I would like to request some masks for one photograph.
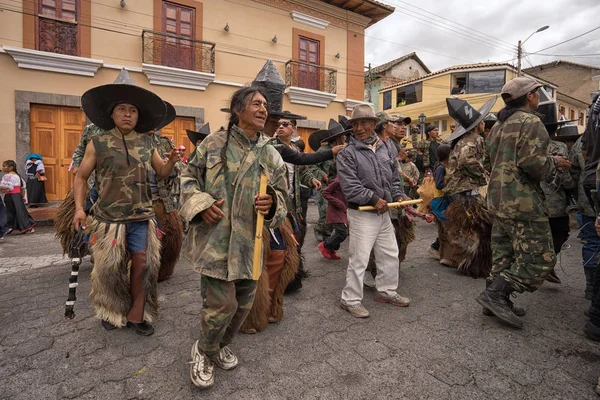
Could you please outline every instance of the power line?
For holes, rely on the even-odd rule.
[[[504,43],[515,50],[516,50],[516,46],[508,42],[485,33],[458,23],[442,16],[429,11],[423,8],[415,6],[411,4],[401,0],[395,0],[398,2],[406,5],[416,9],[420,11],[436,17],[443,20],[447,21],[451,23],[468,29],[470,33],[475,32],[483,36],[485,36],[496,41]]]
[[[537,51],[529,54],[534,55],[546,50],[550,49],[571,41],[588,34],[597,30],[600,29],[600,26],[597,27],[592,29],[588,31],[578,35],[574,37],[556,44]]]
[[[477,34],[478,31],[460,24],[456,23],[438,15],[430,12],[421,8],[410,5],[413,7],[421,11],[432,15],[436,18],[438,18],[452,22],[453,25],[437,20],[425,19],[417,12],[404,8],[401,10],[396,8],[395,14],[400,13],[405,14],[415,19],[423,21],[436,29],[445,29],[451,32],[457,33],[462,38],[478,44],[484,45],[505,51],[512,52],[517,49],[514,45],[498,43],[499,39],[494,38],[490,39]],[[401,3],[408,4],[399,0]],[[399,3],[394,5],[396,5],[400,7]]]

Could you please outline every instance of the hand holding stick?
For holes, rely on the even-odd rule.
[[[393,208],[411,205],[418,204],[422,203],[424,201],[421,199],[418,199],[414,200],[410,200],[398,202],[395,202],[387,203],[388,208]],[[373,211],[377,210],[375,207],[371,206],[360,206],[359,209],[361,211]]]
[[[257,216],[256,229],[253,260],[252,277],[253,280],[258,281],[260,277],[260,269],[262,257],[263,232],[264,220],[264,214],[258,211]],[[265,174],[262,174],[260,180],[259,196],[266,194],[268,178]]]

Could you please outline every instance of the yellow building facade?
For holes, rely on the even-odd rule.
[[[426,124],[433,124],[438,126],[442,137],[450,133],[450,126],[456,122],[449,116],[445,98],[456,97],[466,100],[476,108],[480,108],[487,101],[496,95],[498,99],[491,111],[496,112],[503,108],[504,104],[500,96],[501,87],[507,82],[517,76],[517,70],[509,64],[495,63],[485,63],[483,64],[459,65],[440,70],[416,79],[411,80],[384,88],[379,91],[379,100],[380,108],[391,114],[411,117],[413,125],[419,124],[419,116],[423,113],[426,117]],[[556,85],[549,82],[542,81],[553,97],[556,98]]]
[[[0,13],[0,86],[3,94],[0,99],[1,160],[13,159],[23,166],[27,153],[41,153],[47,168],[47,195],[50,200],[62,199],[71,186],[73,178],[68,171],[72,153],[87,121],[80,108],[80,96],[92,87],[113,82],[122,67],[129,71],[136,84],[154,92],[176,107],[178,118],[162,133],[192,150],[184,130],[197,129],[208,121],[213,131],[227,124],[228,115],[218,110],[227,106],[231,94],[240,87],[251,82],[267,60],[273,59],[287,86],[283,109],[308,116],[308,120],[299,123],[299,134],[304,137],[314,130],[325,127],[327,120],[347,113],[356,104],[362,102],[364,90],[364,29],[394,12],[393,8],[371,0],[201,0],[11,0]]]

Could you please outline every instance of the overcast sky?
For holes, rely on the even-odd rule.
[[[365,59],[367,65],[376,66],[414,51],[432,71],[454,65],[490,61],[516,63],[516,47],[519,40],[524,40],[533,32],[545,25],[550,25],[549,29],[533,35],[523,46],[525,52],[533,53],[600,26],[600,0],[379,0],[396,8],[395,13],[366,30]],[[542,52],[553,56],[530,55],[523,59],[523,68],[548,62],[559,59],[563,59],[584,64],[600,66],[600,29],[577,39]],[[575,54],[595,54],[589,57],[566,57]]]

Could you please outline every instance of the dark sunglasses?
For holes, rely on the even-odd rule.
[[[292,125],[292,123],[290,122],[284,121],[286,122],[282,122],[278,123],[278,127],[279,126],[287,127]]]

